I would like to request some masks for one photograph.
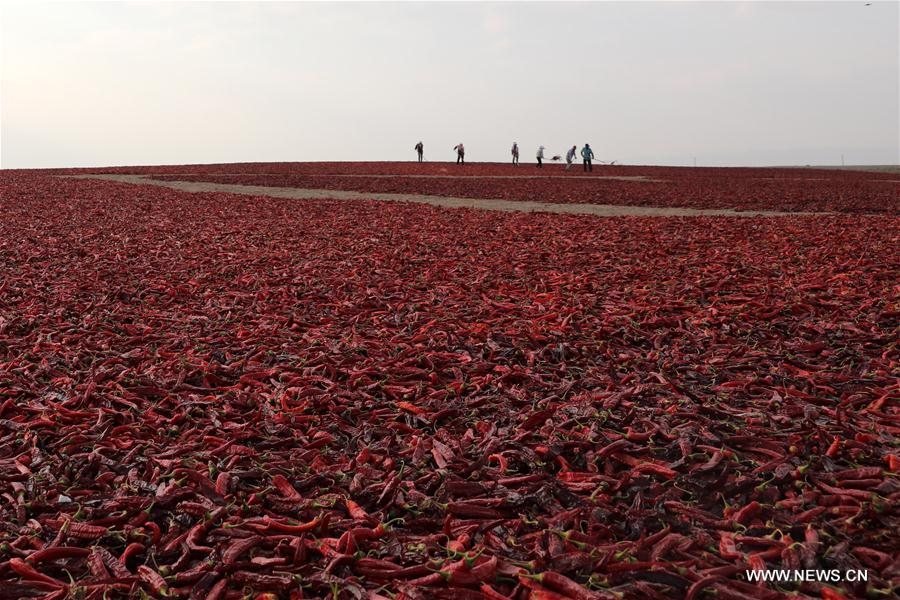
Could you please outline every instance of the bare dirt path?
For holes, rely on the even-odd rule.
[[[205,182],[157,180],[141,175],[115,174],[67,175],[71,178],[104,180],[143,185],[151,185],[189,192],[218,192],[297,199],[375,200],[401,202],[417,202],[435,206],[455,208],[472,208],[511,212],[543,212],[565,214],[579,214],[599,216],[734,216],[738,217],[822,215],[835,213],[812,212],[798,213],[771,211],[737,211],[730,209],[697,209],[674,207],[653,207],[595,204],[568,204],[492,199],[477,199],[408,194],[370,193],[337,190],[222,184]]]

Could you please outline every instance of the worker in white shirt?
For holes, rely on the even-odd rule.
[[[537,163],[537,168],[542,168],[542,162],[544,157],[544,153],[545,147],[542,145],[540,145],[536,155]]]
[[[566,154],[566,165],[565,170],[568,171],[572,165],[575,159],[577,150],[577,146],[573,145]]]

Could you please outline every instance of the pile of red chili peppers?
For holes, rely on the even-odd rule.
[[[147,175],[162,179],[265,186],[344,190],[378,193],[395,193],[562,203],[579,203],[747,210],[770,210],[788,212],[879,213],[900,216],[900,175],[887,171],[860,171],[807,168],[732,168],[596,165],[589,174],[577,169],[565,171],[563,165],[551,164],[539,171],[525,164],[518,167],[492,163],[476,163],[463,166],[445,163],[251,163],[181,166],[156,166],[69,170],[73,173],[126,173]]]
[[[368,201],[294,201],[224,194],[192,194],[155,187],[59,178],[50,172],[0,172],[0,532],[0,598],[391,598],[396,599],[891,598],[900,586],[898,412],[900,221],[896,216],[798,216],[771,218],[614,218],[495,212]],[[754,584],[744,572],[759,569],[866,569],[865,582]]]
[[[343,190],[378,193],[392,193],[564,203],[607,204],[631,206],[656,206],[710,209],[763,210],[799,212],[882,213],[900,216],[900,176],[887,173],[853,173],[848,177],[846,172],[838,171],[794,169],[773,176],[766,170],[722,169],[691,169],[624,167],[607,167],[588,174],[577,171],[564,171],[557,165],[550,166],[538,176],[524,168],[494,167],[494,175],[480,176],[456,169],[436,169],[430,164],[432,173],[392,178],[345,173],[338,176],[271,173],[233,175],[216,173],[160,175],[159,179],[200,181],[245,185]]]

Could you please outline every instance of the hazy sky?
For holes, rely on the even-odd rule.
[[[463,140],[469,161],[506,160],[515,139],[529,161],[540,143],[556,154],[573,144],[591,143],[599,159],[648,164],[749,165],[780,164],[839,164],[843,153],[848,164],[900,163],[900,3],[866,2],[330,3],[219,2],[49,3],[33,1],[2,4],[2,60],[0,64],[0,157],[3,167],[82,166],[253,161],[336,160],[411,160],[415,142],[424,140],[426,160],[453,160],[452,146]]]

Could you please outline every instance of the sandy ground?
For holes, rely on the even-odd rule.
[[[367,193],[337,190],[220,184],[205,182],[156,180],[146,176],[121,174],[68,175],[73,178],[103,180],[145,185],[152,185],[190,192],[218,192],[295,199],[375,200],[401,202],[417,202],[435,206],[455,208],[473,208],[510,212],[540,212],[602,216],[735,216],[739,217],[820,215],[831,213],[760,211],[737,211],[729,209],[697,209],[673,207],[651,207],[596,204],[567,204],[491,199],[475,199],[409,194]]]

